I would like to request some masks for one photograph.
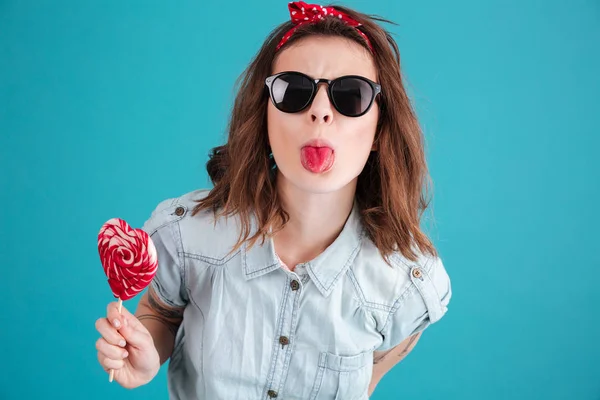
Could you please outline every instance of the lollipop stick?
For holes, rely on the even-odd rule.
[[[109,382],[112,382],[114,378],[114,369],[111,369],[110,372],[109,378]],[[119,314],[121,314],[122,306],[122,300],[120,297],[118,303],[118,308]]]

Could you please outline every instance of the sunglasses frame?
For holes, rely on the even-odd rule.
[[[321,83],[327,83],[327,92],[330,102],[339,113],[345,116],[354,118],[362,116],[368,112],[372,106],[377,95],[382,93],[381,89],[381,85],[365,77],[357,75],[346,75],[330,80],[322,78],[318,79],[315,79],[303,73],[296,71],[285,71],[269,76],[265,80],[265,84],[268,89],[269,96],[273,104],[279,111],[287,113],[297,113],[301,112],[311,105],[318,91],[318,85]],[[285,111],[280,109],[277,105],[273,95],[272,86],[274,81],[280,76],[289,74],[293,75],[297,75],[305,78],[312,82],[312,93],[305,105],[300,109],[296,111]],[[372,96],[368,106],[362,113],[355,115],[349,115],[341,112],[332,95],[331,88],[334,83],[346,78],[353,78],[358,79],[369,84],[372,89]]]

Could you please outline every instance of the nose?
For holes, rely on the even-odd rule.
[[[314,98],[309,111],[309,114],[312,122],[318,124],[322,123],[327,124],[331,124],[333,120],[333,109],[327,93],[327,87],[325,83],[318,85],[317,93]]]

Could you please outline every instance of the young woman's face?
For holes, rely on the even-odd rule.
[[[372,149],[379,115],[379,111],[376,101],[367,113],[359,117],[348,117],[339,113],[330,102],[327,93],[327,83],[321,83],[312,104],[300,112],[291,114],[279,111],[270,100],[267,111],[268,135],[269,141],[278,170],[278,179],[282,179],[302,190],[315,193],[326,193],[336,191],[355,183],[365,164]],[[299,71],[314,79],[324,78],[330,80],[346,75],[359,75],[377,82],[376,68],[369,52],[355,42],[342,38],[309,37],[293,44],[279,54],[274,65],[274,73],[286,71]]]

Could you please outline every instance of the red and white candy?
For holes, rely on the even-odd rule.
[[[156,249],[149,235],[141,229],[132,229],[123,219],[112,218],[103,225],[98,235],[98,250],[103,268],[114,296],[119,299],[119,313],[121,313],[122,301],[130,299],[146,288],[156,274],[158,266]],[[111,369],[109,379],[112,383],[114,376],[114,369]]]
[[[122,300],[129,300],[142,291],[149,285],[156,273],[158,265],[156,249],[149,235],[141,229],[133,229],[123,219],[112,218],[103,225],[98,235],[98,249],[103,268],[114,296]]]

